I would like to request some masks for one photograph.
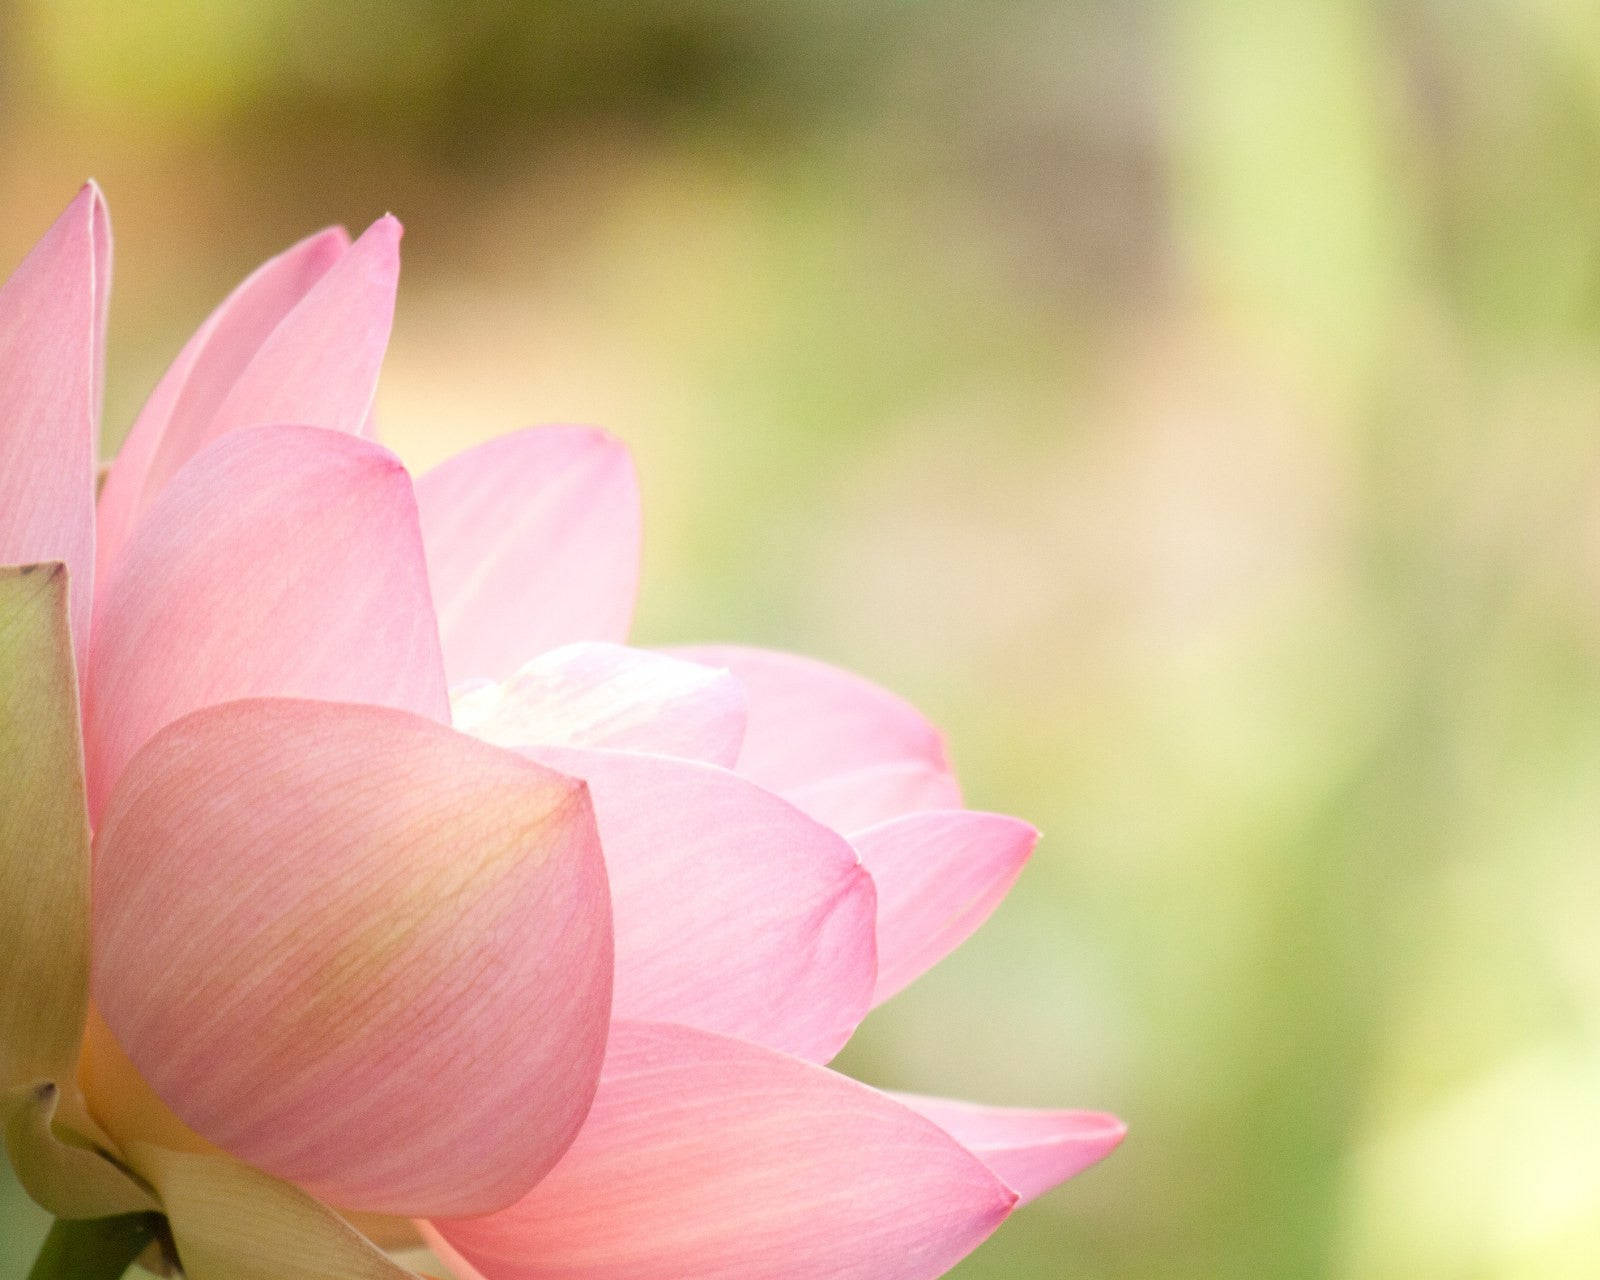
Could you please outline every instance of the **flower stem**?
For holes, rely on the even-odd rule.
[[[29,1280],[118,1280],[161,1230],[162,1216],[155,1213],[138,1213],[90,1220],[57,1220],[52,1227],[29,1274]]]

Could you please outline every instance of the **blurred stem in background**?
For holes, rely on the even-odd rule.
[[[128,1215],[84,1221],[56,1221],[41,1246],[38,1255],[28,1275],[28,1280],[119,1280],[145,1249],[158,1238],[164,1221],[159,1214],[150,1213]]]

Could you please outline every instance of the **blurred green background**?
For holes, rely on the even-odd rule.
[[[397,212],[407,223],[407,271],[379,408],[386,438],[417,465],[533,420],[599,421],[636,449],[648,508],[641,641],[731,638],[806,650],[867,672],[912,697],[948,728],[974,805],[1026,814],[1046,835],[1015,896],[965,950],[870,1021],[844,1061],[874,1082],[1001,1101],[1114,1108],[1133,1128],[1117,1156],[1018,1216],[956,1274],[964,1279],[1330,1277],[1423,1280],[1590,1277],[1600,1272],[1600,13],[1591,0],[1084,0],[495,3],[0,2],[0,261],[7,270],[89,174],[106,186],[118,233],[107,429],[119,433],[191,327],[256,262],[315,226]],[[0,1192],[0,1278],[22,1277],[40,1223],[8,1184]]]

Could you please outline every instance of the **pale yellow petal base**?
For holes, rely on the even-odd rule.
[[[226,1156],[176,1152],[143,1144],[133,1144],[129,1154],[135,1168],[155,1186],[168,1213],[177,1250],[189,1280],[417,1280],[417,1274],[398,1265],[327,1206],[295,1188]]]

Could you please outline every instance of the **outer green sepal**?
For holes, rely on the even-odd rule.
[[[0,937],[6,941],[0,952],[0,1092],[45,1081],[73,1082],[87,1012],[89,961],[90,857],[76,673],[68,617],[68,577],[64,564],[52,563],[0,569]]]
[[[60,1090],[52,1083],[12,1089],[3,1102],[5,1144],[19,1182],[37,1203],[63,1220],[90,1219],[157,1210],[156,1199],[131,1176],[75,1133],[58,1131],[53,1125]]]
[[[153,1197],[93,1146],[101,1140],[77,1092],[76,1073],[87,1013],[90,954],[90,850],[76,672],[68,615],[68,575],[63,563],[0,567],[0,939],[0,1116],[7,1152],[22,1184],[41,1206],[66,1219],[84,1219],[155,1209]]]

